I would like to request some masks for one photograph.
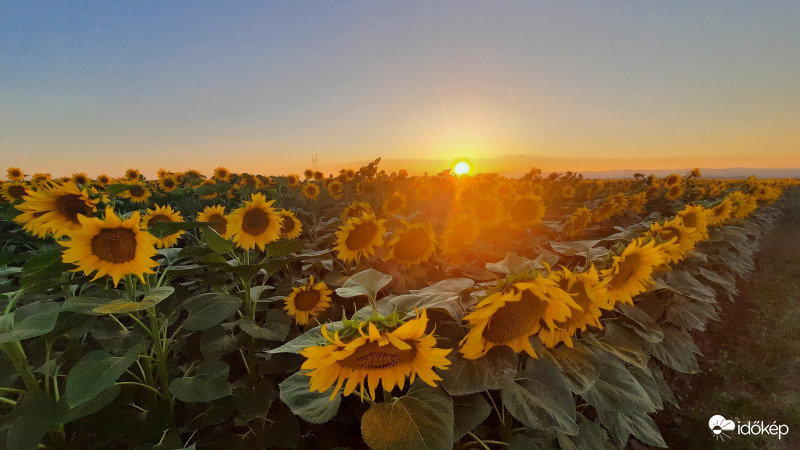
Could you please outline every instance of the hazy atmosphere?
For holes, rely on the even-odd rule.
[[[211,170],[224,162],[230,170],[278,174],[303,171],[310,163],[310,153],[318,154],[320,168],[329,172],[383,157],[388,171],[401,168],[397,159],[435,160],[414,165],[413,172],[434,171],[458,157],[488,160],[500,155],[523,155],[546,170],[677,169],[691,167],[800,168],[800,45],[800,9],[794,1],[628,2],[302,2],[8,2],[0,9],[0,151],[6,163],[67,176],[75,171],[119,173],[133,166],[152,178],[158,168]],[[494,164],[492,171],[511,172],[523,169]]]

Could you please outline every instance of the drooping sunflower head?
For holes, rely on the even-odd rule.
[[[213,176],[216,180],[221,181],[226,181],[230,178],[231,174],[229,170],[225,167],[224,166],[220,166],[216,168],[215,167]]]
[[[347,262],[352,261],[357,263],[363,258],[367,258],[375,254],[375,247],[383,247],[384,241],[383,236],[387,230],[384,225],[385,219],[377,220],[374,214],[370,213],[365,213],[360,217],[347,219],[336,233],[336,245],[334,248],[338,253],[337,257],[341,260]]]
[[[451,363],[445,356],[452,350],[436,348],[436,338],[431,334],[425,334],[428,323],[427,313],[424,309],[418,318],[412,319],[393,329],[387,328],[380,330],[373,322],[363,323],[358,327],[359,336],[342,341],[337,331],[332,338],[326,326],[321,327],[323,334],[329,345],[308,347],[299,353],[307,359],[301,367],[310,378],[310,391],[325,392],[336,383],[331,399],[344,387],[343,395],[348,396],[360,386],[362,400],[366,389],[374,400],[379,383],[384,390],[390,391],[396,386],[402,389],[408,377],[410,385],[418,375],[427,385],[436,386],[435,382],[442,379],[434,372],[433,368],[446,369]]]
[[[161,206],[155,205],[155,209],[147,209],[147,214],[143,217],[139,228],[146,230],[152,227],[159,222],[184,222],[182,216],[169,205]],[[186,231],[180,230],[172,234],[167,235],[157,240],[157,248],[168,248],[174,246],[178,240]]]
[[[614,256],[612,266],[601,273],[608,286],[609,297],[612,305],[618,302],[633,304],[633,297],[646,291],[647,287],[654,284],[652,276],[654,269],[665,263],[665,256],[656,246],[656,241],[651,239],[645,242],[641,237],[632,241],[619,256]]]
[[[372,207],[369,203],[365,202],[353,201],[346,207],[340,216],[342,220],[346,220],[352,217],[359,217],[365,213],[373,213]]]
[[[681,183],[682,179],[681,175],[677,174],[672,174],[668,176],[667,176],[665,180],[665,184],[667,187],[671,187],[677,185]]]
[[[567,237],[573,239],[583,231],[592,221],[592,211],[585,207],[580,207],[572,214],[565,224],[564,230]]]
[[[392,216],[398,214],[402,214],[406,207],[407,199],[405,195],[397,191],[395,191],[386,198],[384,202],[382,207],[383,211],[386,216]]]
[[[87,189],[82,190],[74,183],[70,181],[63,184],[55,184],[51,187],[32,192],[25,200],[25,208],[34,214],[24,225],[23,229],[35,235],[40,236],[52,233],[57,239],[69,231],[82,228],[79,216],[91,216],[97,209],[98,198],[92,199]],[[19,223],[26,218],[18,216],[15,220]]]
[[[544,217],[546,208],[545,209],[544,200],[538,196],[529,194],[527,195],[518,195],[511,200],[510,206],[508,212],[510,219],[509,225],[514,229],[523,230],[540,223]]]
[[[246,201],[244,206],[233,211],[228,217],[228,233],[239,247],[248,250],[252,249],[257,246],[263,251],[266,244],[279,239],[282,225],[282,219],[278,211],[271,207],[275,200],[267,201],[265,195],[258,193],[253,193],[250,201]]]
[[[431,200],[433,196],[434,192],[433,187],[430,183],[426,183],[416,189],[415,195],[418,200],[422,202],[427,202]]]
[[[24,179],[24,174],[20,168],[18,167],[9,167],[7,170],[7,176],[8,180],[13,181],[20,181]]]
[[[312,317],[315,318],[321,313],[329,308],[331,304],[331,296],[333,292],[329,289],[324,281],[320,281],[315,284],[313,275],[311,276],[307,285],[292,288],[292,292],[289,296],[285,298],[285,309],[290,317],[294,318],[297,325],[306,325]]]
[[[388,260],[395,260],[404,265],[409,266],[420,264],[427,261],[434,252],[436,243],[436,236],[430,223],[425,224],[419,223],[411,223],[403,221],[401,230],[395,234],[393,236],[388,244],[388,251],[385,257]]]
[[[463,318],[470,323],[470,329],[460,344],[460,351],[466,359],[477,359],[485,355],[492,347],[500,345],[508,346],[517,352],[525,351],[532,357],[537,357],[529,339],[544,328],[552,330],[571,316],[573,311],[582,309],[571,297],[554,282],[540,276],[526,281],[519,281],[504,285],[501,290],[488,296],[477,305],[475,310]]]
[[[295,174],[290,174],[286,176],[287,180],[287,185],[290,187],[294,187],[298,186],[299,182],[299,175]]]
[[[666,192],[665,197],[669,200],[675,200],[679,198],[684,192],[684,186],[681,184],[674,184],[676,185],[669,186]]]
[[[215,230],[221,237],[228,238],[227,233],[227,219],[225,215],[225,206],[223,205],[206,206],[202,212],[198,213],[197,220],[200,222],[210,222],[209,226]]]
[[[683,225],[687,227],[694,228],[700,233],[700,240],[704,239],[708,239],[708,215],[706,210],[700,205],[692,204],[694,205],[686,205],[684,209],[678,213],[678,216],[682,218]]]
[[[607,201],[602,203],[598,206],[592,211],[592,216],[594,221],[599,223],[609,219],[618,213],[620,209],[617,203],[611,201]]]
[[[449,256],[456,255],[460,253],[470,246],[478,237],[480,230],[474,218],[469,215],[463,214],[455,217],[450,220],[442,235],[441,244],[442,254]]]
[[[726,198],[720,203],[716,206],[708,210],[707,209],[709,222],[712,225],[717,225],[722,224],[729,219],[733,211],[733,207],[730,199]]]
[[[282,223],[281,239],[293,239],[299,237],[302,232],[302,224],[300,221],[292,211],[283,208],[280,212]]]
[[[555,329],[544,328],[540,331],[539,336],[547,347],[555,347],[559,342],[563,342],[569,347],[573,347],[572,338],[578,330],[585,330],[588,325],[603,328],[599,320],[602,313],[601,309],[613,309],[609,300],[607,285],[600,280],[598,273],[592,264],[589,271],[582,273],[574,273],[565,268],[561,271],[552,272],[549,278],[557,283],[558,287],[570,294],[575,302],[580,306],[580,310],[573,309],[571,316],[563,322],[557,323]]]
[[[632,211],[637,213],[641,213],[647,201],[647,194],[644,192],[633,195],[630,195],[627,207]]]
[[[28,187],[26,183],[22,182],[4,182],[0,187],[0,194],[5,201],[12,202],[16,201],[21,200],[28,194]]]
[[[87,275],[97,271],[93,281],[105,275],[110,275],[115,286],[126,275],[135,275],[145,284],[144,274],[155,272],[151,269],[159,264],[151,258],[157,254],[155,246],[156,240],[153,236],[139,228],[140,215],[135,211],[129,218],[123,221],[114,213],[113,208],[106,208],[104,219],[90,218],[80,215],[81,228],[69,231],[68,235],[70,239],[58,241],[65,249],[62,255],[63,262],[77,265],[73,271],[82,271]]]
[[[302,193],[305,198],[311,200],[316,200],[319,195],[320,191],[319,187],[316,183],[308,182],[304,184],[302,189]]]

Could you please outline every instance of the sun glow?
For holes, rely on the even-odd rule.
[[[471,171],[471,167],[470,164],[465,161],[460,161],[454,165],[453,172],[457,175],[462,175],[467,174]]]

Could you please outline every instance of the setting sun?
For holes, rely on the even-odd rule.
[[[470,164],[465,161],[458,161],[460,162],[456,163],[453,170],[456,175],[462,175],[467,174],[470,172],[471,168]]]

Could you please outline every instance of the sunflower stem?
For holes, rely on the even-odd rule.
[[[31,392],[39,392],[41,389],[32,371],[28,362],[27,357],[20,342],[16,341],[17,342],[11,342],[0,345],[0,348],[8,357],[17,370],[25,385],[27,390]]]
[[[161,329],[154,306],[147,309],[150,320],[150,329],[153,342],[153,348],[155,353],[158,372],[158,376],[161,386],[161,396],[164,401],[166,407],[169,411],[169,416],[171,420],[170,426],[174,428],[175,424],[173,406],[174,403],[170,389],[170,385],[169,374],[167,364],[166,344],[161,334]]]

